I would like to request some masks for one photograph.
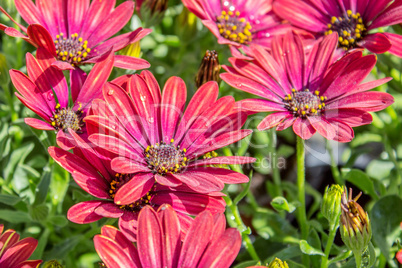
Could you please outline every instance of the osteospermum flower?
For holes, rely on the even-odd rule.
[[[38,242],[34,238],[28,237],[20,240],[20,236],[14,230],[10,229],[6,230],[3,234],[4,225],[0,223],[0,267],[26,268],[37,268],[42,262],[42,260],[27,260],[32,254],[35,250],[37,246]]]
[[[306,30],[315,34],[317,37],[327,35],[335,32],[339,34],[338,47],[344,50],[349,50],[354,48],[363,47],[374,53],[383,53],[387,51],[402,58],[402,53],[400,49],[402,42],[402,36],[395,34],[374,32],[378,28],[402,23],[402,19],[400,15],[402,6],[402,2],[389,0],[380,1],[342,0],[316,1],[310,0],[278,0],[273,4],[275,12],[295,26]]]
[[[114,227],[110,226],[102,226],[101,235],[94,236],[94,242],[95,248],[107,268],[134,267],[169,267],[173,268],[180,267],[218,267],[222,268],[229,267],[236,257],[240,249],[241,243],[241,237],[239,231],[234,228],[229,228],[225,230],[226,224],[224,216],[221,214],[214,216],[207,211],[202,213],[195,218],[183,242],[181,242],[180,232],[182,227],[174,210],[169,205],[164,205],[156,212],[148,206],[141,210],[139,217],[138,227],[141,231],[138,235],[138,240],[135,246],[126,239],[122,233]]]
[[[282,21],[272,10],[272,0],[248,0],[244,1],[234,0],[219,0],[215,1],[209,0],[182,0],[183,4],[192,12],[201,19],[203,23],[218,39],[218,43],[230,45],[233,55],[242,56],[236,48],[241,48],[248,55],[252,55],[248,47],[251,44],[258,44],[269,48],[273,37],[274,36],[283,34],[290,29],[290,25]]]
[[[149,180],[150,174],[143,173],[138,175],[117,173],[111,169],[111,159],[114,155],[100,149],[94,150],[92,145],[84,141],[76,133],[70,132],[78,145],[74,150],[74,154],[55,147],[49,147],[48,151],[55,161],[71,173],[77,184],[84,190],[100,200],[85,201],[72,206],[66,215],[70,221],[81,224],[93,222],[105,217],[112,218],[119,218],[119,227],[128,238],[135,241],[137,233],[137,225],[138,213],[145,205],[149,205],[156,209],[164,203],[170,204],[177,213],[184,234],[192,220],[188,215],[196,215],[205,210],[215,213],[225,212],[225,203],[220,193],[199,194],[186,187],[181,186],[174,189],[160,185]]]
[[[223,168],[211,167],[211,165],[238,164],[253,162],[255,158],[238,156],[226,157],[216,157],[209,159],[196,159],[204,154],[235,142],[251,134],[252,130],[240,130],[247,118],[247,113],[234,110],[235,102],[232,96],[228,96],[217,100],[219,89],[216,82],[209,82],[203,85],[196,93],[184,112],[187,95],[186,87],[182,79],[175,77],[170,78],[166,83],[162,95],[157,82],[150,72],[145,71],[140,75],[135,75],[128,77],[128,82],[117,78],[118,83],[125,84],[127,92],[116,84],[107,83],[104,89],[105,107],[93,111],[99,114],[85,117],[88,125],[94,125],[95,133],[88,138],[95,144],[118,155],[112,162],[112,169],[119,173],[128,174],[135,173],[142,177],[142,183],[148,192],[155,181],[165,186],[174,187],[184,185],[199,193],[208,193],[222,190],[225,183],[243,183],[248,181],[248,176]],[[128,196],[126,200],[120,200],[122,206],[135,201]],[[131,191],[131,185],[127,184],[122,191]]]
[[[258,127],[259,131],[274,127],[278,130],[283,130],[291,126],[296,134],[304,139],[308,139],[317,131],[327,139],[345,142],[352,140],[354,136],[353,127],[371,123],[372,117],[369,112],[382,110],[393,103],[394,99],[390,94],[382,92],[367,92],[367,91],[389,81],[391,77],[360,84],[376,64],[376,55],[362,56],[361,50],[350,53],[331,65],[338,40],[336,33],[326,37],[320,42],[315,42],[312,48],[307,52],[304,48],[299,36],[289,33],[282,37],[278,37],[273,43],[271,53],[257,46],[251,48],[256,56],[255,60],[250,62],[237,59],[229,59],[234,68],[224,66],[228,73],[221,74],[221,78],[230,85],[241,90],[254,94],[264,99],[249,99],[241,101],[238,106],[242,109],[257,112],[274,112],[261,121]]]
[[[102,60],[102,55],[112,49],[115,53],[130,44],[135,43],[148,34],[152,30],[139,28],[135,31],[110,38],[125,26],[130,19],[134,11],[134,1],[125,2],[115,8],[116,0],[103,1],[95,0],[91,2],[87,0],[83,1],[71,0],[56,0],[52,1],[38,0],[35,5],[31,0],[15,0],[16,7],[22,18],[29,24],[28,29],[19,24],[0,7],[0,10],[18,25],[20,29],[29,36],[25,36],[12,27],[0,26],[0,30],[11,36],[21,37],[35,46],[44,48],[58,60],[51,64],[63,70],[74,70],[76,66],[88,63],[96,63]],[[116,54],[114,66],[127,69],[144,69],[150,66],[148,62],[139,58]]]
[[[69,99],[70,95],[66,80],[62,71],[52,67],[52,65],[55,61],[54,57],[45,49],[39,48],[36,54],[36,58],[28,52],[26,57],[28,76],[17,70],[10,70],[10,76],[13,83],[18,92],[15,93],[22,103],[42,118],[44,121],[33,118],[26,118],[25,123],[37,129],[48,130],[53,130],[57,132],[57,142],[60,147],[67,149],[73,147],[68,131],[70,129],[77,133],[86,136],[86,127],[82,120],[90,106],[92,100],[102,96],[102,87],[107,80],[113,67],[113,54],[109,53],[105,59],[95,65],[87,77],[86,75],[78,76],[72,75],[70,79],[71,97],[74,103],[69,106]]]

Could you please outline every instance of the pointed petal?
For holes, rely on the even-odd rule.
[[[70,70],[74,70],[77,69],[73,67],[70,63],[62,61],[57,61],[59,60],[52,62],[52,67],[53,67],[61,71]]]
[[[119,225],[119,228],[122,232],[130,241],[135,242],[137,239],[137,235],[138,223],[137,218],[138,220],[138,212],[131,212],[127,211],[122,215],[124,216],[120,217],[118,225]]]
[[[108,39],[122,29],[127,23],[130,19],[133,14],[134,10],[134,2],[130,1],[126,1],[117,7],[106,17],[104,19],[100,25],[94,30],[88,39],[88,46],[93,46],[107,39]]]
[[[180,227],[180,223],[177,215],[173,208],[169,205],[164,205],[159,208],[157,213],[161,226],[163,235],[162,237],[164,241],[163,255],[163,259],[164,267],[171,268],[177,267],[178,260],[179,260],[181,245],[180,235],[181,233]]]
[[[222,235],[209,245],[207,249],[203,255],[197,267],[201,268],[213,267],[219,266],[220,267],[230,267],[239,252],[241,245],[241,236],[238,230],[234,228],[229,228]]]
[[[293,129],[296,135],[297,135],[303,139],[306,140],[306,139],[310,139],[312,136],[316,131],[311,124],[307,119],[303,119],[299,117],[300,118],[297,118],[293,124]]]
[[[97,252],[100,257],[107,267],[111,268],[132,267],[134,268],[142,266],[137,266],[121,247],[117,242],[105,236],[99,235],[94,236],[94,245]]]
[[[138,222],[138,229],[142,231],[137,233],[137,245],[141,262],[144,268],[154,268],[163,267],[163,250],[164,250],[162,238],[162,229],[156,213],[150,206],[146,206],[146,207],[142,209],[139,215]]]
[[[29,24],[33,24],[37,23],[38,24],[45,25],[42,16],[39,11],[35,4],[34,4],[32,0],[15,0],[15,5],[18,12],[25,21]]]
[[[215,157],[208,159],[202,159],[191,162],[187,165],[188,168],[193,167],[199,166],[218,165],[228,165],[237,164],[235,165],[242,164],[251,163],[256,161],[256,159],[251,157],[235,156],[230,156],[232,157],[227,156],[224,156],[220,157]]]
[[[129,56],[121,55],[116,55],[115,57],[114,66],[118,68],[126,69],[131,70],[140,70],[149,68],[151,66],[149,62],[143,59]]]
[[[87,76],[87,75],[85,72],[78,68],[74,68],[76,69],[70,70],[70,82],[71,94],[73,102],[75,103],[83,85],[85,83]]]
[[[124,213],[124,211],[118,207],[118,206],[111,202],[106,202],[99,205],[99,206],[95,208],[94,212],[98,215],[103,217],[114,218],[120,218]]]
[[[365,48],[374,53],[378,53],[379,54],[384,53],[390,49],[392,45],[390,41],[384,34],[380,33],[373,33],[375,34],[370,34],[366,36],[360,41],[359,40],[358,45]]]
[[[392,45],[388,52],[401,58],[402,58],[402,50],[400,49],[402,46],[402,36],[397,34],[388,33],[384,33],[384,34],[388,39],[391,43]]]
[[[136,163],[125,157],[116,157],[118,158],[114,158],[111,162],[112,169],[117,172],[120,173],[128,174],[142,172],[150,172],[150,169],[145,165]]]
[[[48,123],[41,120],[40,120],[33,118],[25,118],[24,121],[26,124],[34,128],[42,130],[54,130],[54,127],[52,126]]]
[[[19,241],[6,250],[1,257],[0,264],[1,267],[14,267],[22,261],[24,261],[28,259],[32,254],[35,250],[38,243],[37,240],[31,237],[27,237]]]
[[[269,115],[262,120],[257,127],[259,131],[261,131],[269,129],[276,126],[281,123],[284,119],[288,117],[289,114],[292,114],[288,111],[284,111],[286,112],[276,112]]]
[[[145,173],[143,174],[138,174],[133,176],[129,182],[125,184],[120,188],[118,190],[114,198],[114,202],[119,205],[127,205],[133,203],[146,195],[150,191],[153,186],[155,181],[153,173]]]
[[[210,241],[213,230],[213,218],[210,212],[203,212],[195,218],[195,219],[187,234],[183,244],[180,256],[178,267],[196,267],[200,260],[207,246]]]
[[[56,56],[56,50],[53,39],[52,38],[49,32],[42,26],[38,24],[30,24],[27,29],[27,33],[30,39],[36,44],[40,47],[42,47],[48,51],[51,55]]]
[[[67,218],[74,223],[83,224],[94,222],[99,220],[103,218],[103,217],[95,213],[94,210],[100,205],[106,201],[91,200],[93,201],[88,201],[79,203],[73,206],[68,210],[67,214]]]
[[[84,17],[86,13],[89,6],[90,1],[88,0],[74,0],[76,1],[69,2],[67,6],[67,13],[68,23],[67,23],[69,28],[68,30],[68,34],[71,35],[76,33],[80,34],[81,26],[84,20]]]
[[[331,140],[335,137],[336,133],[335,129],[332,126],[324,117],[318,116],[311,116],[307,117],[309,121],[314,128],[316,130],[325,138],[329,140]]]
[[[163,90],[161,106],[161,126],[163,137],[165,142],[169,143],[174,136],[179,121],[183,114],[184,108],[186,102],[187,92],[186,86],[184,82],[181,78],[177,77],[170,77],[166,83]]]
[[[86,19],[84,21],[81,28],[81,32],[80,36],[84,39],[82,40],[87,40],[88,38],[93,32],[104,20],[110,13],[113,9],[117,1],[113,0],[109,0],[107,1],[92,1],[90,6],[85,16]]]

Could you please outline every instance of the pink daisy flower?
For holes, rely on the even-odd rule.
[[[352,140],[354,136],[353,127],[372,123],[372,117],[369,112],[382,110],[393,103],[394,99],[390,94],[382,92],[366,92],[392,79],[387,78],[360,84],[376,64],[376,55],[362,56],[361,50],[357,50],[333,63],[333,56],[337,46],[338,38],[336,34],[325,37],[322,41],[314,43],[312,48],[307,52],[303,46],[300,37],[291,33],[282,37],[278,37],[272,44],[272,52],[269,52],[258,46],[251,47],[256,57],[254,61],[246,61],[238,59],[229,59],[233,67],[223,66],[228,73],[221,74],[221,78],[231,86],[258,96],[263,99],[247,99],[239,102],[238,107],[245,110],[256,112],[274,112],[261,121],[258,126],[258,130],[264,130],[274,127],[278,130],[283,130],[291,126],[296,134],[304,139],[309,139],[316,131],[329,140],[336,140],[342,142],[347,142]]]
[[[177,213],[184,234],[193,219],[188,215],[196,215],[205,210],[215,213],[222,213],[225,209],[225,204],[221,193],[199,194],[184,186],[177,187],[173,189],[150,181],[150,174],[144,173],[134,175],[117,173],[111,169],[111,159],[115,157],[113,154],[98,148],[94,150],[92,145],[86,142],[73,132],[70,132],[78,145],[74,150],[74,154],[55,147],[49,147],[48,151],[52,158],[70,173],[78,185],[85,191],[99,199],[78,203],[69,209],[67,216],[70,221],[81,224],[91,223],[104,217],[111,218],[119,218],[119,226],[123,233],[133,241],[136,241],[138,212],[146,205],[150,205],[156,209],[164,203],[170,204]]]
[[[396,34],[375,32],[375,29],[402,23],[402,1],[383,0],[379,1],[373,0],[327,0],[323,1],[307,0],[277,0],[274,4],[274,11],[280,16],[288,21],[295,26],[313,33],[318,37],[337,32],[339,36],[338,47],[345,50],[362,47],[374,53],[383,53],[387,51],[402,58],[402,53],[400,48],[402,44],[402,36]]]
[[[0,7],[0,11],[7,15],[28,37],[11,27],[0,25],[0,30],[11,36],[20,37],[37,47],[43,47],[53,56],[58,59],[51,64],[62,70],[75,70],[75,66],[102,61],[102,55],[106,53],[111,49],[115,52],[120,50],[128,45],[138,41],[151,32],[151,30],[139,28],[132,32],[112,37],[124,27],[133,15],[135,3],[131,1],[125,2],[115,8],[116,0],[103,1],[95,0],[90,3],[90,0],[37,0],[36,4],[30,0],[15,0],[16,7],[22,18],[29,24],[28,29],[19,24]],[[114,67],[137,70],[150,67],[148,62],[139,58],[121,55],[115,55]]]
[[[192,12],[201,19],[203,24],[218,38],[218,43],[229,45],[234,56],[242,56],[237,49],[240,48],[248,55],[252,55],[248,45],[254,44],[258,44],[269,48],[273,37],[277,35],[282,35],[291,29],[290,25],[282,21],[272,10],[272,0],[182,0],[183,4]]]
[[[144,177],[143,183],[149,191],[155,181],[165,186],[174,187],[184,185],[199,193],[208,193],[222,190],[225,183],[244,183],[248,181],[248,176],[223,168],[212,167],[212,165],[239,164],[254,162],[255,158],[238,156],[228,157],[217,157],[209,159],[196,159],[207,153],[233,143],[251,134],[252,130],[240,130],[247,118],[247,113],[234,110],[235,102],[233,97],[229,96],[217,100],[219,89],[216,82],[210,82],[203,85],[196,93],[184,112],[187,95],[186,87],[182,79],[175,77],[170,78],[166,83],[162,95],[156,80],[150,72],[144,71],[140,75],[126,76],[126,90],[112,83],[107,83],[104,89],[105,102],[93,111],[98,115],[92,115],[85,118],[87,125],[93,125],[94,132],[89,131],[90,135],[89,140],[97,145],[118,155],[111,163],[114,171],[125,174],[137,173]],[[118,79],[114,82],[123,83],[122,79]]]
[[[187,234],[182,243],[180,235],[182,227],[174,210],[168,205],[164,205],[156,212],[148,206],[140,211],[138,226],[141,231],[138,235],[138,240],[135,247],[119,230],[111,226],[102,226],[101,235],[94,236],[94,242],[95,248],[107,268],[134,267],[193,267],[198,268],[205,267],[216,267],[225,268],[230,266],[236,257],[241,247],[241,237],[239,231],[234,228],[229,228],[225,230],[226,224],[223,214],[212,215],[207,211],[202,213],[195,218]]]
[[[93,99],[102,97],[102,87],[107,80],[113,68],[113,53],[105,54],[106,58],[95,65],[87,77],[85,73],[81,75],[71,75],[70,80],[71,96],[73,101],[73,105],[69,105],[69,89],[66,80],[62,71],[52,67],[52,63],[56,61],[48,51],[43,48],[38,48],[36,58],[31,54],[27,52],[26,59],[28,76],[17,70],[10,70],[10,76],[13,84],[17,90],[16,95],[23,104],[41,117],[44,121],[33,118],[26,118],[25,123],[36,129],[47,130],[53,130],[57,132],[57,142],[59,146],[67,150],[73,147],[68,130],[69,129],[86,137],[86,128],[83,120],[88,110]]]
[[[4,225],[0,223],[0,267],[26,268],[37,268],[42,262],[42,260],[28,260],[28,259],[36,249],[38,242],[34,238],[28,237],[20,240],[20,236],[14,230],[10,229],[6,230],[3,234]]]

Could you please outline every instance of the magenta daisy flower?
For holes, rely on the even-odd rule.
[[[112,83],[107,83],[104,89],[105,102],[100,109],[93,109],[98,114],[85,117],[86,125],[94,125],[94,133],[88,139],[97,145],[118,155],[111,163],[114,171],[125,174],[135,173],[144,178],[144,184],[149,192],[155,181],[163,185],[171,187],[186,186],[199,193],[206,193],[219,191],[223,189],[225,183],[246,183],[249,177],[225,168],[212,167],[212,165],[239,164],[254,162],[255,158],[238,156],[228,157],[217,157],[209,159],[196,159],[207,153],[235,142],[249,135],[253,131],[240,129],[247,119],[247,113],[234,110],[235,104],[234,97],[228,96],[217,100],[219,88],[216,82],[210,82],[203,85],[196,93],[184,112],[187,95],[186,86],[181,78],[175,77],[170,78],[166,83],[162,95],[156,80],[150,72],[145,71],[138,75],[134,75],[128,78],[127,91]],[[131,185],[127,184],[121,191],[130,191]],[[127,200],[120,203],[124,205],[133,200]]]
[[[40,260],[28,260],[28,259],[36,249],[38,242],[34,238],[28,237],[20,240],[20,236],[14,230],[10,229],[6,230],[3,234],[4,225],[0,223],[0,267],[26,268],[37,268],[43,262]]]
[[[138,240],[135,247],[121,232],[114,227],[110,226],[102,226],[101,235],[95,235],[94,240],[95,248],[107,268],[134,267],[193,267],[197,268],[206,267],[217,267],[224,268],[229,267],[235,259],[241,247],[241,237],[239,231],[234,228],[229,228],[225,230],[226,224],[225,218],[222,214],[212,215],[207,211],[202,213],[195,218],[182,242],[180,234],[181,228],[178,217],[173,209],[168,205],[164,205],[156,212],[148,206],[141,210],[139,217],[138,226],[141,231],[138,235]]]
[[[352,127],[372,123],[372,117],[369,112],[382,110],[392,104],[394,100],[390,94],[382,92],[366,92],[392,79],[386,78],[361,84],[363,80],[370,72],[376,64],[376,55],[362,56],[361,50],[357,50],[347,55],[331,65],[338,40],[336,33],[326,37],[321,41],[314,43],[313,47],[306,52],[299,36],[289,33],[283,37],[279,37],[273,42],[271,53],[258,46],[254,46],[251,48],[256,56],[255,60],[250,62],[233,58],[229,60],[234,67],[223,66],[229,72],[221,74],[221,78],[230,85],[241,90],[254,94],[264,99],[247,99],[240,102],[238,106],[243,109],[255,112],[274,112],[261,121],[258,127],[259,131],[274,127],[278,130],[283,130],[291,126],[296,134],[304,139],[308,139],[317,131],[327,139],[347,142],[353,139],[354,133]]]
[[[375,32],[375,29],[402,23],[401,11],[402,5],[402,1],[382,0],[384,1],[352,0],[332,0],[324,1],[302,0],[278,0],[273,4],[275,12],[295,26],[313,33],[318,37],[337,32],[339,36],[338,47],[347,50],[360,47],[365,48],[374,53],[383,53],[387,51],[402,58],[402,53],[400,49],[402,42],[402,36],[396,34]]]
[[[94,150],[92,145],[86,142],[73,132],[71,132],[78,146],[74,150],[74,154],[55,147],[49,147],[48,151],[52,158],[70,173],[78,185],[85,191],[99,199],[78,203],[69,209],[67,216],[70,221],[81,224],[93,222],[105,217],[110,218],[119,218],[119,227],[131,240],[135,241],[137,232],[137,221],[139,211],[146,205],[150,205],[156,209],[164,203],[170,204],[176,210],[182,226],[184,234],[192,220],[188,215],[196,215],[205,210],[210,210],[213,214],[224,212],[225,204],[221,193],[199,194],[184,186],[177,187],[173,189],[165,186],[160,185],[148,179],[153,175],[148,173],[128,174],[117,173],[111,169],[111,160],[115,155],[98,148]]]
[[[68,129],[80,134],[86,136],[86,127],[82,120],[85,116],[93,99],[102,97],[102,87],[107,80],[113,67],[113,54],[109,53],[105,59],[94,66],[88,76],[80,70],[71,75],[70,80],[71,96],[74,104],[69,105],[69,89],[66,80],[62,71],[52,67],[52,63],[56,61],[52,55],[45,49],[39,48],[36,54],[36,58],[28,52],[26,56],[27,68],[28,76],[17,70],[10,70],[10,76],[13,84],[17,90],[16,95],[23,104],[41,117],[44,121],[33,118],[26,118],[25,123],[36,129],[49,130],[53,130],[57,132],[57,142],[60,147],[67,149],[73,147]],[[82,75],[73,75],[76,74],[82,72]]]
[[[241,48],[248,55],[252,55],[248,46],[251,44],[258,44],[269,48],[273,37],[277,35],[281,35],[287,32],[291,28],[289,24],[283,22],[272,10],[272,0],[182,0],[183,4],[192,12],[201,19],[203,23],[218,39],[218,44],[225,44],[230,46],[233,55],[237,56],[241,55],[236,48]]]
[[[151,32],[151,30],[139,28],[132,32],[112,37],[122,29],[132,17],[135,5],[133,1],[126,1],[115,8],[116,0],[98,1],[80,0],[56,0],[52,1],[38,0],[35,5],[31,0],[15,0],[16,7],[22,18],[29,24],[28,29],[19,24],[0,7],[0,11],[4,13],[22,29],[28,36],[24,35],[12,27],[0,26],[0,30],[11,36],[23,38],[35,46],[44,48],[58,60],[51,64],[62,70],[75,70],[74,66],[102,61],[102,55],[106,53],[111,49],[115,52],[120,50],[128,45],[136,42]],[[121,55],[115,55],[114,67],[137,70],[150,67],[148,62],[139,58]]]

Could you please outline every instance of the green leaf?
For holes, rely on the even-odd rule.
[[[343,174],[343,176],[346,180],[350,182],[356,186],[366,194],[369,194],[372,198],[377,200],[378,196],[375,190],[373,182],[366,173],[358,169],[351,169],[348,173],[345,169],[341,171],[344,172],[342,173],[347,172],[346,174]]]
[[[292,213],[296,208],[297,207],[290,203],[283,197],[275,197],[271,202],[272,207],[276,209],[278,212],[282,211],[286,211],[290,213]]]
[[[252,266],[258,265],[260,263],[257,261],[251,260],[253,261],[245,261],[240,263],[235,266],[232,267],[234,268],[246,268]]]
[[[29,214],[34,221],[40,222],[46,220],[46,217],[47,219],[49,213],[49,209],[47,205],[45,204],[39,204],[41,205],[31,206],[29,210]]]
[[[41,180],[37,186],[36,190],[35,199],[33,205],[37,205],[41,204],[45,202],[46,198],[49,188],[51,180],[51,171],[50,169],[46,167],[44,170]]]
[[[17,204],[20,200],[21,202],[21,200],[22,199],[17,196],[4,194],[0,194],[0,203],[2,203],[13,206],[13,205]]]
[[[281,238],[288,236],[296,236],[296,231],[292,225],[287,221],[275,212],[267,210],[263,212],[257,212],[254,216],[252,222],[253,227],[254,227],[259,235],[266,239],[271,239],[274,241],[281,241]]]
[[[325,256],[325,255],[321,250],[314,248],[308,244],[309,243],[305,240],[301,240],[299,243],[300,249],[304,254],[311,255],[318,255]]]
[[[385,179],[390,175],[391,171],[395,166],[391,161],[373,160],[368,165],[366,169],[367,174],[371,177],[373,178],[381,181]]]
[[[29,217],[28,213],[20,211],[6,210],[0,210],[0,219],[4,220],[8,222],[17,224],[18,223],[26,223],[31,221],[30,217]]]
[[[57,226],[62,227],[66,226],[68,223],[68,221],[66,217],[61,215],[57,216],[53,216],[49,217],[48,221],[52,224]]]
[[[400,224],[402,220],[402,199],[395,195],[390,195],[382,198],[376,202],[370,212],[370,217],[372,228],[373,238],[375,243],[380,249],[383,255],[389,260],[390,258],[390,249],[394,242],[399,236],[401,232],[400,228]]]

